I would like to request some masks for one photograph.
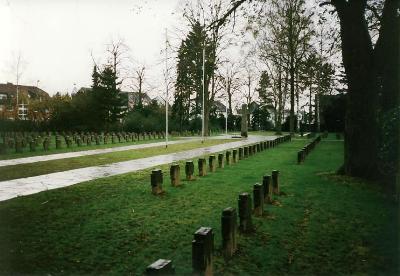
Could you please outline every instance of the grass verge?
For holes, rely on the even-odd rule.
[[[14,149],[8,149],[6,154],[0,155],[0,160],[5,160],[19,158],[47,155],[62,153],[82,151],[100,149],[119,147],[133,145],[146,144],[151,143],[162,142],[166,139],[145,140],[141,140],[133,142],[127,142],[112,144],[110,140],[108,144],[104,144],[96,145],[94,141],[90,146],[83,144],[80,148],[74,142],[71,148],[67,148],[63,139],[62,140],[62,149],[56,149],[55,140],[54,136],[52,136],[52,143],[51,143],[48,151],[44,151],[42,145],[37,146],[36,151],[31,153],[29,150],[29,145],[26,146],[21,153],[16,153]],[[179,140],[179,137],[170,137],[170,140]]]
[[[169,187],[169,177],[164,178],[165,196],[156,197],[150,194],[149,170],[108,178],[19,198],[0,203],[0,274],[141,274],[147,265],[159,258],[173,259],[178,275],[191,273],[191,242],[193,233],[201,226],[213,227],[215,235],[215,271],[217,275],[344,274],[373,274],[398,275],[398,223],[395,203],[372,184],[355,179],[334,176],[332,172],[340,166],[343,160],[343,144],[335,142],[322,142],[308,157],[303,165],[296,165],[296,153],[307,141],[299,141],[284,144],[191,182],[185,182],[181,188]],[[281,189],[285,195],[276,197],[278,204],[266,206],[267,215],[260,218],[253,217],[256,230],[253,235],[239,235],[239,253],[226,264],[220,253],[220,217],[222,209],[229,206],[236,207],[238,194],[243,191],[250,191],[253,184],[260,181],[263,174],[270,173],[274,168],[281,171]],[[165,176],[169,166],[163,166]]]
[[[222,139],[214,140],[207,140],[203,143],[200,141],[196,141],[180,144],[172,144],[165,148],[165,146],[161,146],[149,148],[123,151],[70,158],[24,164],[0,167],[0,181],[4,181],[9,180],[58,172],[86,167],[102,165],[136,159],[171,153],[204,147],[235,141]]]

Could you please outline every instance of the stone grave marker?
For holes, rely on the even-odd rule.
[[[179,164],[172,164],[170,168],[170,173],[171,185],[175,187],[176,187],[181,185],[180,180],[180,168]]]
[[[272,182],[273,190],[273,194],[278,195],[280,194],[279,181],[279,171],[277,170],[273,170],[272,173]]]
[[[263,178],[263,186],[264,198],[264,202],[268,203],[272,203],[272,196],[273,192],[271,180],[271,176],[269,175],[264,175]]]
[[[238,204],[239,210],[239,220],[240,218],[239,228],[242,233],[248,233],[252,231],[253,230],[251,214],[251,197],[249,193],[240,193],[239,196]]]
[[[196,275],[200,275],[209,276],[213,275],[213,260],[214,240],[214,236],[212,228],[206,227],[200,227],[194,234],[194,238],[192,242],[192,263],[193,273]]]
[[[237,216],[236,209],[231,207],[225,208],[222,213],[221,222],[222,245],[223,256],[227,259],[231,258],[237,250]]]
[[[218,156],[218,168],[224,168],[224,155],[223,153],[219,153]]]
[[[257,183],[253,186],[253,192],[254,210],[254,214],[257,216],[261,216],[263,215],[264,197],[263,187],[261,184]]]
[[[210,155],[209,158],[209,168],[210,172],[215,172],[216,170],[216,159],[215,155]]]
[[[205,158],[199,158],[198,160],[198,164],[199,176],[205,176],[206,174],[206,162]]]
[[[173,265],[171,260],[161,259],[158,260],[150,265],[146,268],[145,275],[154,275],[154,276],[158,275],[162,276],[161,275],[167,276],[165,275],[171,275],[175,274],[175,269]]]
[[[151,181],[152,193],[155,195],[159,195],[164,193],[163,188],[162,190],[163,178],[163,174],[161,170],[162,169],[156,169],[152,171],[151,176]]]
[[[186,180],[190,181],[193,180],[194,180],[194,165],[193,161],[186,161],[185,168]]]

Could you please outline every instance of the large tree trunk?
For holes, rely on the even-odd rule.
[[[312,117],[312,83],[310,83],[309,90],[309,117],[308,119],[309,129],[307,130],[311,131],[312,127],[311,129]]]
[[[295,75],[295,70],[293,62],[291,56],[290,69],[289,71],[290,75],[290,134],[293,135],[294,135],[294,131],[295,115],[295,79],[294,81]]]
[[[283,102],[282,95],[283,97],[282,88],[282,75],[281,68],[279,68],[278,83],[278,113],[277,117],[276,130],[277,134],[281,134],[282,128],[282,116]]]
[[[321,130],[320,125],[320,105],[319,92],[315,93],[315,101],[314,99],[315,105],[315,109],[314,107],[315,115],[315,130],[318,134]]]
[[[204,136],[209,136],[209,119],[210,111],[209,106],[210,105],[206,104],[204,110]]]
[[[297,134],[300,130],[300,119],[299,121],[300,115],[299,117],[300,113],[299,96],[299,87],[298,72],[296,72],[296,122],[297,120],[296,129]]]
[[[381,26],[379,35],[374,52],[374,58],[378,73],[379,89],[379,100],[380,106],[379,113],[380,124],[379,149],[388,148],[393,152],[398,153],[387,156],[387,154],[380,155],[380,171],[386,181],[391,184],[396,182],[396,173],[398,181],[400,178],[400,121],[390,123],[386,121],[382,121],[393,116],[395,110],[400,107],[400,28],[400,4],[400,0],[386,0],[381,18]],[[385,124],[394,124],[392,130],[393,134],[387,135],[382,129]]]
[[[399,54],[400,44],[400,13],[396,12],[396,10],[400,9],[400,0],[386,0],[383,11],[379,38],[375,47],[374,54],[375,62],[378,72],[381,86],[380,95],[380,100],[381,110],[384,112],[391,110],[399,106],[400,98],[400,71],[400,58]]]
[[[366,3],[366,1],[334,1],[340,20],[341,32],[343,62],[348,80],[347,109],[345,124],[345,173],[349,175],[368,178],[374,178],[377,173],[377,88],[376,72],[373,63],[373,52],[371,40],[364,15]]]

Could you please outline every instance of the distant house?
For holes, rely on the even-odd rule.
[[[225,116],[226,110],[226,105],[225,105],[219,101],[217,100],[215,101],[214,102],[212,108],[215,111],[216,115],[221,115],[221,114]]]
[[[18,86],[11,83],[7,83],[5,84],[0,84],[0,118],[4,119],[15,120],[17,117],[21,120],[28,120],[28,116],[29,106],[33,101],[41,101],[50,98],[49,94],[43,90],[35,86],[19,85]],[[18,99],[18,108],[17,105],[17,97]]]
[[[141,97],[142,105],[145,106],[150,104],[152,100],[148,95],[147,93],[131,92],[126,91],[122,91],[120,92],[126,95],[127,104],[126,107],[130,110],[134,109],[134,107],[138,105]]]
[[[124,107],[130,110],[134,109],[134,107],[138,105],[140,97],[141,97],[142,103],[145,106],[150,104],[152,100],[148,95],[147,93],[141,93],[141,96],[140,93],[139,92],[125,91],[120,91],[121,95],[124,100]],[[77,94],[82,93],[88,92],[92,91],[92,88],[82,87],[78,90]]]

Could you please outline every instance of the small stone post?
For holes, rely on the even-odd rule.
[[[249,147],[247,146],[245,147],[244,148],[244,158],[248,158],[249,156]]]
[[[222,249],[224,257],[227,259],[231,258],[237,250],[237,214],[235,208],[229,207],[224,209],[222,213],[221,222],[222,244]]]
[[[273,170],[272,173],[272,182],[273,190],[273,194],[278,195],[280,194],[279,183],[279,171],[277,170]]]
[[[35,152],[36,150],[36,142],[33,140],[32,140],[29,142],[30,152]]]
[[[209,276],[213,275],[213,258],[214,240],[214,236],[211,228],[207,227],[200,227],[194,234],[194,239],[192,242],[192,263],[193,273],[196,275],[200,275]]]
[[[237,149],[234,149],[232,152],[232,162],[235,163],[236,163],[238,159],[236,158],[238,158],[237,154],[237,152],[238,154]]]
[[[304,151],[300,150],[297,155],[297,163],[300,164],[303,162],[303,152]]]
[[[56,149],[61,149],[62,145],[62,139],[61,141],[60,137],[57,136],[56,139]]]
[[[206,174],[206,162],[205,158],[199,158],[198,161],[199,176],[205,176]]]
[[[269,175],[264,175],[263,178],[263,184],[264,198],[264,202],[268,203],[272,203],[272,193],[273,193],[271,180],[271,176]]]
[[[186,161],[185,168],[186,180],[190,181],[193,180],[194,180],[194,166],[193,161]]]
[[[218,168],[224,168],[224,154],[220,153],[219,155],[218,153]]]
[[[50,142],[48,138],[49,137],[46,137],[43,142],[43,145],[44,151],[48,151],[49,149]]]
[[[77,137],[76,140],[77,146],[80,147],[81,147],[82,143],[82,141],[80,137]]]
[[[226,163],[226,165],[231,165],[232,163],[231,156],[231,152],[229,151],[227,151],[225,155]]]
[[[156,169],[152,171],[151,176],[151,182],[152,192],[154,195],[158,195],[164,193],[163,188],[162,190],[163,178],[163,174],[161,170],[162,169]]]
[[[239,148],[239,160],[242,160],[243,158],[244,152],[244,148]]]
[[[262,216],[263,214],[264,196],[263,187],[261,184],[257,183],[253,186],[253,194],[254,210],[254,214],[257,216]]]
[[[175,274],[175,269],[172,264],[172,261],[170,260],[160,259],[150,265],[146,268],[145,275],[171,275]]]
[[[22,140],[19,138],[18,137],[15,141],[15,152],[18,153],[22,153],[23,151]]]
[[[67,148],[71,148],[72,144],[71,138],[68,136],[66,136],[66,140],[65,138],[66,142]]]
[[[180,180],[180,168],[179,164],[172,164],[170,168],[170,173],[171,185],[175,187],[176,187],[181,185]]]
[[[238,204],[239,210],[239,215],[240,221],[239,228],[242,233],[248,233],[252,231],[253,229],[251,217],[251,196],[247,193],[241,193],[239,196]]]
[[[209,158],[209,168],[210,172],[215,172],[216,170],[216,159],[215,155],[210,155]]]
[[[95,138],[96,145],[100,145],[100,136],[98,135],[96,135]]]

